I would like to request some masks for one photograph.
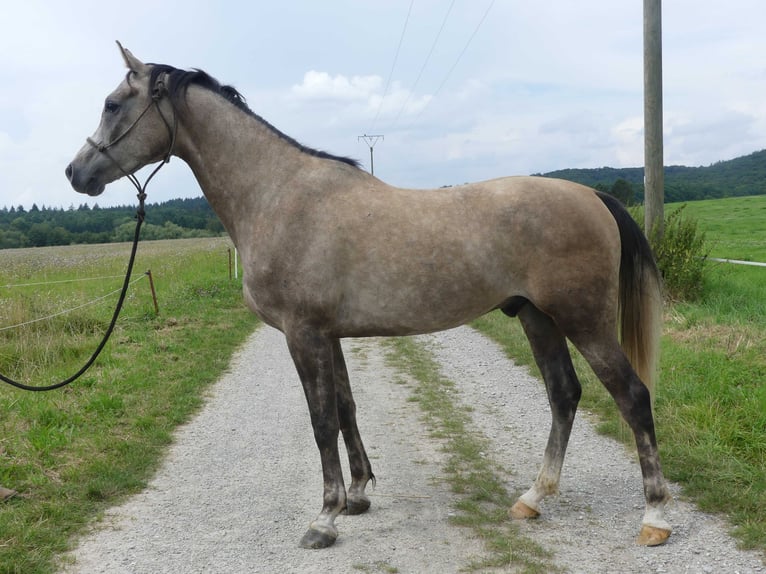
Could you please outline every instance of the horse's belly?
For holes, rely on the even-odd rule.
[[[336,316],[338,336],[368,336],[407,335],[432,332],[452,328],[466,323],[497,307],[506,297],[494,292],[461,286],[454,286],[445,285],[440,288],[416,289],[404,287],[387,289],[382,285],[368,293],[357,293],[348,299],[340,307]]]

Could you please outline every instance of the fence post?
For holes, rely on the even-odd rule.
[[[155,312],[158,316],[159,312],[158,305],[155,288],[152,274],[150,269],[145,272],[149,279],[150,287],[152,295]]]

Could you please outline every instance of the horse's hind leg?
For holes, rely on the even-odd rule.
[[[352,481],[347,494],[347,500],[346,513],[352,515],[364,513],[370,506],[370,501],[365,492],[365,487],[370,480],[375,480],[358,428],[356,420],[356,407],[352,394],[347,370],[339,340],[333,340],[333,356],[338,415],[341,430],[348,454]]]
[[[562,466],[577,407],[581,394],[581,387],[574,370],[565,338],[552,319],[540,311],[529,302],[519,311],[518,316],[529,340],[536,362],[542,373],[545,383],[552,415],[552,424],[545,452],[542,466],[532,487],[518,499],[508,513],[513,517],[518,519],[538,517],[539,513],[539,504],[545,496],[557,493]]]
[[[670,535],[672,528],[664,519],[665,504],[671,498],[661,470],[658,452],[649,390],[640,379],[630,364],[615,338],[607,336],[598,337],[590,333],[581,338],[577,336],[570,337],[614,399],[624,419],[633,431],[642,472],[646,506],[641,532],[637,540],[639,544],[652,546],[664,543]]]

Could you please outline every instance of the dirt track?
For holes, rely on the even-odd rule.
[[[181,429],[163,467],[145,491],[109,513],[82,542],[63,571],[71,573],[187,573],[439,572],[457,572],[484,549],[470,532],[447,524],[453,498],[440,476],[444,456],[428,434],[400,374],[386,365],[378,340],[355,340],[344,343],[358,410],[360,428],[378,480],[376,489],[369,489],[374,507],[364,516],[338,517],[339,540],[330,550],[308,551],[297,547],[298,540],[321,506],[321,473],[303,395],[280,333],[265,327],[254,334],[232,360],[230,370],[214,388],[207,406],[192,422]],[[560,496],[544,502],[542,519],[525,524],[523,529],[555,554],[556,562],[571,573],[764,573],[766,568],[757,554],[738,551],[720,521],[677,499],[667,517],[676,530],[666,546],[649,549],[634,545],[643,507],[639,468],[622,446],[595,434],[583,416],[578,417],[563,474]],[[531,483],[541,459],[549,423],[544,391],[540,383],[509,362],[495,345],[467,327],[418,339],[432,349],[446,376],[457,382],[461,400],[473,404],[475,425],[492,441],[494,456],[515,472],[508,489],[519,492]]]

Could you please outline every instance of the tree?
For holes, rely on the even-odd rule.
[[[618,178],[614,183],[608,192],[621,201],[625,206],[634,204],[634,192],[633,185],[628,181],[622,178]]]

